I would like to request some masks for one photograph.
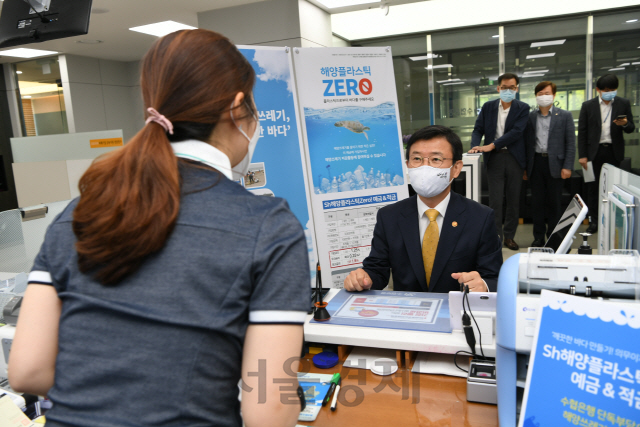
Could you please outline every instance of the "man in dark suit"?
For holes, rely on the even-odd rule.
[[[498,78],[498,90],[501,99],[486,102],[477,118],[472,135],[471,148],[470,153],[484,153],[484,162],[487,170],[489,189],[489,205],[494,211],[497,231],[507,248],[518,251],[518,246],[514,239],[519,220],[520,191],[526,163],[526,156],[523,132],[526,128],[529,111],[529,105],[514,99],[518,90],[519,78],[515,74],[505,73]],[[506,197],[506,211],[504,217],[504,234],[503,230],[503,201]],[[480,144],[484,135],[484,146]]]
[[[440,292],[458,291],[462,283],[468,285],[471,291],[496,291],[499,271],[502,264],[501,243],[495,231],[495,223],[492,210],[451,191],[451,181],[459,175],[462,168],[462,144],[458,136],[449,128],[442,126],[429,126],[414,133],[407,143],[406,158],[412,186],[418,194],[380,209],[378,213],[370,253],[363,263],[363,268],[351,272],[344,281],[344,288],[349,291],[359,291],[368,289],[381,290],[388,284],[391,271],[395,291]]]
[[[585,170],[589,167],[587,162],[591,162],[595,176],[595,182],[587,183],[587,204],[589,211],[590,225],[587,231],[594,234],[598,227],[598,193],[600,173],[603,164],[608,163],[618,167],[624,158],[624,141],[623,132],[630,133],[634,131],[633,117],[629,100],[617,96],[618,78],[612,74],[608,74],[599,78],[595,86],[599,96],[583,103],[579,117],[578,132],[578,140],[579,162]]]
[[[527,175],[531,184],[533,212],[533,230],[534,240],[531,247],[543,247],[545,243],[545,236],[549,237],[564,211],[561,201],[564,180],[570,178],[575,156],[575,127],[572,114],[553,105],[557,88],[553,82],[543,81],[535,87],[536,102],[539,108],[530,113],[528,125],[525,134],[527,157]],[[547,221],[545,225],[545,206],[546,207]]]

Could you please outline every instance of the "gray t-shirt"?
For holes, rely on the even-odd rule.
[[[237,384],[241,376],[242,347],[248,323],[303,323],[310,299],[310,277],[307,247],[302,227],[282,199],[254,195],[216,172],[182,165],[183,193],[177,225],[162,250],[148,257],[138,271],[115,286],[104,286],[78,270],[72,221],[76,199],[50,225],[30,276],[30,283],[53,284],[62,302],[55,382],[49,394],[54,406],[47,414],[47,427],[63,425],[108,427],[137,426],[242,426]],[[219,180],[213,187],[197,192],[192,190],[209,186]]]

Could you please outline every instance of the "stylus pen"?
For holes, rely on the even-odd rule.
[[[331,411],[335,411],[337,406],[337,402],[338,396],[341,386],[341,380],[340,380],[335,390],[333,398],[331,405]]]

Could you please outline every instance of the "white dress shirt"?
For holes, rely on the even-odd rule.
[[[612,143],[611,134],[611,126],[612,116],[611,118],[612,110],[612,106],[615,99],[611,101],[608,105],[599,97],[600,110],[602,123],[601,130],[601,135],[599,143]]]
[[[420,197],[416,197],[417,201],[417,207],[419,216],[418,218],[419,222],[420,242],[421,246],[422,246],[426,230],[430,222],[429,218],[425,215],[428,209],[436,209],[439,213],[436,219],[436,222],[438,226],[438,232],[440,236],[447,208],[451,197],[450,191],[446,198],[434,208],[430,208],[422,201]],[[488,286],[482,278],[486,288],[485,292],[489,292]]]
[[[420,197],[417,197],[417,203],[419,218],[420,243],[422,247],[425,232],[430,222],[425,213],[428,209],[432,209],[423,202]],[[435,208],[439,213],[436,220],[438,227],[439,236],[444,222],[444,217],[451,197],[451,193],[449,193],[442,202],[439,203]]]
[[[501,138],[504,134],[506,120],[510,110],[510,107],[504,110],[502,101],[500,101],[499,104],[498,116],[497,121],[497,125],[495,139]]]

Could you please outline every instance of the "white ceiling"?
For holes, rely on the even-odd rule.
[[[128,28],[162,21],[171,20],[197,27],[197,13],[222,8],[258,2],[267,0],[93,0],[91,20],[88,35],[73,37],[26,45],[25,47],[57,51],[61,53],[74,54],[103,59],[123,61],[130,61],[139,60],[155,41],[156,37],[131,31]],[[8,57],[0,57],[0,63],[26,61],[22,59]],[[103,41],[99,44],[81,44],[76,42],[87,39]]]
[[[26,45],[24,47],[56,51],[62,54],[72,54],[103,59],[126,61],[140,60],[157,37],[130,31],[129,28],[167,20],[171,20],[196,27],[198,26],[197,14],[201,12],[253,3],[261,2],[270,0],[93,0],[89,33],[85,35]],[[307,0],[331,14],[372,9],[379,11],[381,2],[392,6],[403,4],[428,1],[424,0],[372,0],[374,3],[329,10],[316,0]],[[0,56],[0,64],[25,61],[25,59]],[[79,44],[79,40],[101,40],[101,44]]]

